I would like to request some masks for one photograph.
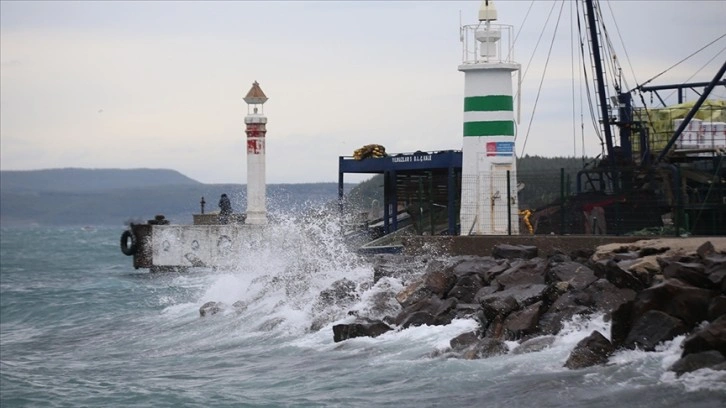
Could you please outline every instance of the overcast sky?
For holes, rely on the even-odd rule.
[[[464,74],[457,70],[462,54],[459,39],[459,11],[465,24],[475,24],[480,1],[258,2],[86,1],[68,2],[1,1],[0,6],[0,169],[13,170],[70,167],[97,168],[170,168],[204,183],[246,183],[243,97],[256,79],[268,96],[267,177],[269,183],[337,181],[337,158],[369,143],[383,144],[389,153],[462,148]],[[571,43],[573,3],[566,1],[533,123],[529,123],[561,3],[496,0],[500,23],[521,28],[514,54],[525,72],[517,152],[532,155],[581,155],[581,132],[573,133],[573,104]],[[602,2],[602,12],[630,87],[648,79],[726,33],[726,1],[624,1]],[[726,37],[656,80],[652,84],[710,80],[726,58]],[[594,157],[601,149],[586,117],[585,153]],[[535,53],[535,46],[551,9],[553,14]],[[579,78],[575,76],[575,110],[579,112]],[[578,112],[574,128],[581,127]],[[715,96],[726,97],[722,88]]]

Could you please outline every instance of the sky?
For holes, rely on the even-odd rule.
[[[480,1],[285,1],[185,1],[84,1],[65,2],[0,1],[0,170],[24,170],[71,167],[90,168],[168,168],[205,183],[246,183],[244,117],[248,110],[242,98],[256,80],[270,99],[263,108],[267,117],[267,183],[337,182],[338,159],[369,143],[382,144],[389,153],[461,149],[462,141],[464,74],[456,69],[463,59],[458,26],[476,23]],[[516,37],[514,57],[522,65],[521,106],[516,148],[518,155],[564,156],[597,155],[602,151],[582,99],[581,68],[573,67],[572,38],[577,36],[573,2],[538,0],[496,0],[500,24],[511,24]],[[726,33],[726,1],[646,1],[612,0],[601,2],[602,14],[629,88],[642,83]],[[726,58],[726,37],[654,80],[653,85],[710,80]],[[370,177],[347,175],[345,181],[358,181]],[[726,98],[723,87],[712,96]]]

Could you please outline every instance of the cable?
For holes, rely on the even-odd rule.
[[[560,9],[558,17],[553,34],[552,40],[549,48],[542,76],[540,82],[536,98],[534,104],[527,131],[521,153],[520,157],[524,155],[529,134],[533,122],[534,116],[540,95],[541,95],[541,91],[546,74],[551,54],[555,41],[556,36],[564,7],[565,0],[562,0]]]
[[[624,42],[614,13],[611,6],[611,2],[607,2],[609,8],[613,19],[614,24],[624,52],[632,75],[636,85],[638,85],[637,76],[636,78],[635,72],[628,53]],[[626,89],[630,88],[627,85],[625,88]]]
[[[531,55],[521,79],[522,83],[525,78],[535,54],[538,47],[548,24],[552,13],[556,5],[556,1],[550,10],[550,11],[541,32],[534,49]],[[519,97],[519,91],[518,89],[517,97]]]
[[[513,49],[519,36],[527,20],[529,14],[535,1],[533,0],[532,0],[523,20],[520,24],[519,29],[516,34],[513,42],[512,43],[512,47]]]
[[[722,49],[702,66],[693,74],[687,79],[683,83],[687,83],[701,71],[707,66],[722,53],[726,51],[726,47],[725,45]],[[673,95],[673,94],[677,92],[676,90],[673,90],[664,100],[670,99]]]
[[[646,85],[673,68],[702,51],[706,48],[723,38],[726,37],[726,34],[724,34],[712,41],[678,62],[665,70],[646,81],[642,84],[640,86]]]

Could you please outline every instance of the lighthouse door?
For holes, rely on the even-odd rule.
[[[490,195],[489,199],[490,211],[490,224],[492,228],[491,234],[506,234],[508,231],[508,209],[507,202],[508,198],[507,189],[507,171],[512,171],[512,164],[495,164],[491,164],[490,179]]]

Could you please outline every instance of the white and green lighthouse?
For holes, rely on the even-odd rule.
[[[497,19],[497,13],[492,0],[484,0],[479,11],[479,23],[461,27],[461,38],[463,45],[463,60],[458,69],[465,74],[462,175],[460,218],[461,235],[493,235],[518,233],[518,217],[515,146],[516,125],[514,113],[513,74],[520,69],[520,65],[512,60],[511,39],[512,26],[491,23]]]

